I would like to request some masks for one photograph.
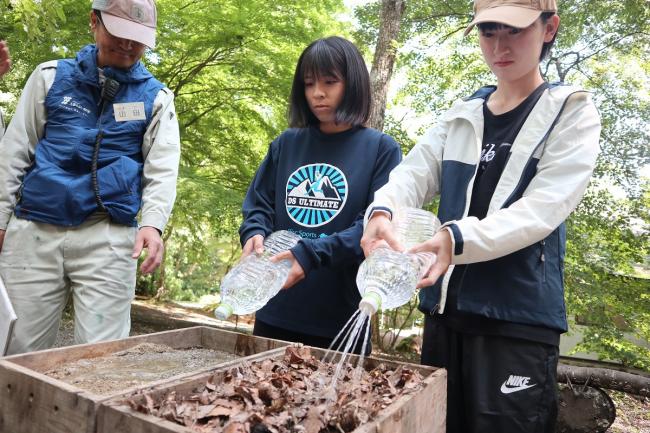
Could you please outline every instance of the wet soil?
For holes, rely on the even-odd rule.
[[[84,359],[62,365],[44,374],[90,392],[97,395],[105,395],[133,387],[139,386],[185,373],[213,366],[240,358],[234,354],[202,348],[176,349],[160,344],[143,343],[125,351],[115,353],[108,356]]]

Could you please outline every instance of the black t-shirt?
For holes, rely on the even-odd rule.
[[[525,121],[542,94],[548,87],[548,83],[543,83],[528,96],[525,100],[512,110],[499,115],[492,114],[487,105],[489,97],[485,99],[483,106],[484,128],[481,157],[474,182],[468,215],[482,219],[486,216],[492,196],[510,155],[511,146]],[[464,273],[468,265],[456,265],[449,283],[445,314],[435,316],[457,331],[469,333],[506,336],[554,345],[558,345],[560,333],[553,329],[504,321],[464,312],[458,310],[457,302],[462,283]]]
[[[468,215],[482,219],[486,216],[491,199],[504,168],[509,158],[512,144],[519,133],[528,116],[544,91],[548,88],[548,83],[545,82],[532,92],[528,97],[512,110],[499,115],[492,114],[487,105],[489,96],[485,99],[483,106],[484,126],[481,157],[474,182],[471,200]]]

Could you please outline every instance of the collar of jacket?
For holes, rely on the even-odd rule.
[[[481,126],[480,130],[482,135],[483,118],[482,107],[485,100],[488,96],[496,90],[496,86],[484,86],[470,96],[456,101],[448,111],[444,113],[442,120],[449,122],[459,118],[469,121],[476,126]],[[579,88],[560,82],[549,83],[549,88],[544,91],[536,106],[548,104],[557,106],[559,108],[570,94],[583,90]]]
[[[522,178],[523,171],[532,158],[540,158],[546,142],[549,138],[554,126],[568,99],[572,94],[585,91],[579,88],[561,83],[553,83],[549,88],[545,90],[531,111],[521,129],[525,134],[519,134],[512,144],[511,155],[494,192],[488,211],[489,215],[507,204],[511,193]],[[484,123],[482,106],[486,97],[494,88],[483,88],[467,99],[458,101],[443,115],[442,120],[450,125],[455,122],[462,120],[469,122],[473,128],[476,141],[470,160],[479,161],[482,146]]]
[[[76,55],[76,66],[73,76],[80,81],[99,87],[99,76],[97,62],[97,47],[93,44],[89,44],[82,48]],[[103,70],[106,77],[112,78],[121,83],[132,83],[145,81],[153,77],[151,73],[145,68],[140,60],[129,69],[125,70],[109,67],[104,67]]]

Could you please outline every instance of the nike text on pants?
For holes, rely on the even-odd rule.
[[[554,433],[557,415],[557,395],[556,372],[559,352],[556,346],[520,339],[496,335],[480,335],[456,332],[437,320],[427,316],[423,338],[422,363],[448,369],[447,433]]]

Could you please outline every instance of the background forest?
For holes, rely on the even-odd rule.
[[[155,275],[138,278],[138,292],[162,299],[192,300],[217,290],[220,278],[240,256],[237,232],[244,193],[271,140],[286,127],[285,113],[291,80],[299,52],[312,40],[335,33],[353,39],[363,51],[371,68],[376,105],[371,124],[392,134],[407,152],[416,139],[454,100],[493,80],[472,37],[462,38],[462,30],[472,16],[468,0],[395,0],[346,2],[342,0],[218,0],[158,0],[158,48],[145,54],[146,66],[175,93],[182,138],[182,154],[178,194],[173,216],[164,234],[167,248],[164,263]],[[541,67],[548,80],[570,82],[592,90],[603,120],[602,149],[596,175],[581,205],[568,221],[568,251],[566,265],[566,296],[571,322],[587,325],[580,349],[650,372],[650,122],[650,3],[646,0],[560,0],[561,27],[555,49]],[[69,57],[92,39],[88,24],[89,0],[0,0],[0,38],[9,41],[14,68],[0,83],[0,104],[10,119],[26,79],[37,64],[54,58]],[[385,315],[383,326],[399,328],[418,321],[413,302],[399,310]]]

